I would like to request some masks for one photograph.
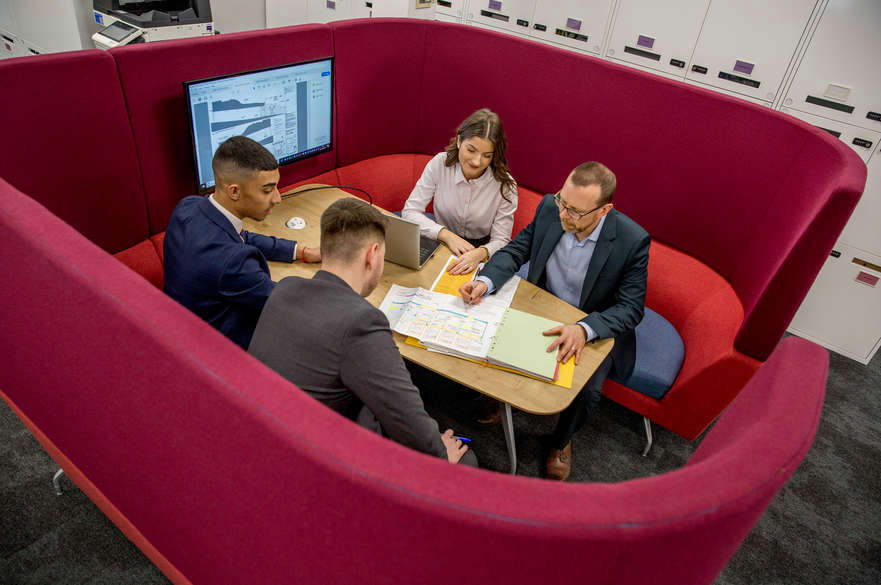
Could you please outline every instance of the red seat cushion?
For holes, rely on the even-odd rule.
[[[142,276],[152,284],[161,290],[164,285],[162,260],[152,239],[148,239],[141,242],[132,247],[117,253],[113,255],[124,264]]]

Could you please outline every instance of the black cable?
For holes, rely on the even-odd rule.
[[[287,197],[311,191],[325,189],[350,189],[364,193],[367,197],[371,206],[373,205],[373,199],[369,192],[363,189],[357,187],[336,185],[328,185],[322,186],[312,187],[285,194],[281,198],[287,198]]]

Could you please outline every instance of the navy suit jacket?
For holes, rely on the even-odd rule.
[[[607,214],[584,279],[581,294],[579,308],[588,314],[582,321],[598,334],[598,338],[615,338],[612,354],[615,373],[621,378],[629,378],[635,362],[636,344],[634,329],[643,317],[647,280],[647,270],[650,236],[645,230],[625,215],[614,209]],[[558,242],[564,233],[559,217],[559,211],[552,195],[546,195],[537,208],[532,222],[520,231],[512,241],[494,254],[481,272],[499,289],[526,261],[530,262],[527,280],[546,289],[546,265]]]
[[[178,203],[169,222],[164,239],[164,276],[166,293],[205,320],[243,348],[247,348],[263,307],[275,285],[270,277],[267,260],[292,262],[296,242],[243,231],[244,242],[235,231],[230,221],[217,209],[207,197],[189,196]]]

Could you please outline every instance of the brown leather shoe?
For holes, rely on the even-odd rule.
[[[552,449],[548,456],[546,464],[546,478],[561,481],[565,481],[569,477],[571,470],[572,455],[571,450],[571,441],[562,450]]]
[[[480,415],[476,420],[477,424],[484,426],[492,426],[500,423],[502,410],[502,403],[495,401],[485,410],[484,414]]]

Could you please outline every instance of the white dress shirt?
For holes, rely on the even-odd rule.
[[[565,232],[556,245],[546,264],[546,282],[548,290],[557,297],[575,307],[579,307],[585,277],[598,240],[607,216],[603,216],[594,229],[585,239],[579,242],[573,233]],[[495,285],[487,276],[477,276],[476,280],[485,283],[487,287],[486,294],[492,294],[496,289]],[[583,321],[579,321],[586,334],[586,341],[591,341],[598,337],[597,333]]]
[[[209,197],[209,199],[214,206],[230,221],[235,231],[239,234],[240,238],[244,241],[243,225],[243,221],[236,216],[216,201],[212,193]],[[293,251],[293,258],[297,259],[297,248],[298,244],[295,241]]]
[[[470,181],[465,178],[458,162],[448,168],[444,163],[447,153],[441,152],[430,160],[406,202],[402,214],[402,218],[419,223],[421,235],[436,239],[439,232],[444,227],[462,238],[477,239],[490,235],[490,240],[485,246],[491,255],[511,240],[514,216],[517,206],[517,192],[506,193],[510,201],[502,197],[500,184],[493,176],[491,167],[487,167],[481,176]],[[434,213],[436,221],[429,220],[424,214],[426,207],[434,198]]]
[[[209,199],[216,209],[222,213],[231,223],[235,231],[236,231],[242,239],[243,235],[243,221],[237,217],[218,202],[217,202],[212,193],[209,197]]]

